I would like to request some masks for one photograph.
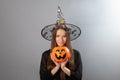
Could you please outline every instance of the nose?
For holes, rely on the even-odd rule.
[[[60,37],[60,40],[63,41],[63,37]]]

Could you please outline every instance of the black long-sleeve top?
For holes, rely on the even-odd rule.
[[[50,50],[46,50],[42,55],[42,57],[40,65],[40,80],[60,80],[60,70],[62,69],[59,69],[57,73],[54,75],[51,74],[51,70],[50,72],[47,68],[47,61],[50,55]],[[76,69],[73,71],[71,71],[71,75],[69,76],[66,75],[66,80],[82,80],[82,63],[80,54],[77,50],[73,50],[75,59],[75,64],[76,68],[75,66]]]

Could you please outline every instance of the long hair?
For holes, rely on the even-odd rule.
[[[70,70],[74,70],[75,66],[74,65],[74,57],[73,50],[71,45],[70,36],[70,32],[68,28],[67,29],[66,25],[56,25],[56,26],[53,30],[52,34],[51,47],[51,52],[53,48],[58,46],[56,42],[56,34],[59,29],[61,29],[65,31],[66,33],[67,40],[65,44],[66,47],[70,50],[71,56],[71,57],[66,65],[66,67],[70,69]],[[55,65],[49,56],[47,63],[47,68],[48,70],[52,70],[55,66]],[[62,80],[66,80],[65,75],[65,74],[62,70],[60,73],[60,79]]]

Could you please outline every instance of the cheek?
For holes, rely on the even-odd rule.
[[[64,39],[63,37],[64,42],[66,43],[67,40],[66,36]]]
[[[55,39],[57,43],[59,39],[56,37]]]
[[[59,40],[57,37],[55,40],[55,41],[58,45]]]

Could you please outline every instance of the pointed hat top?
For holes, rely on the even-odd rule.
[[[65,21],[64,16],[61,10],[60,6],[58,6],[58,10],[57,13],[58,11],[57,18],[57,23],[58,25],[63,24],[65,24]]]

